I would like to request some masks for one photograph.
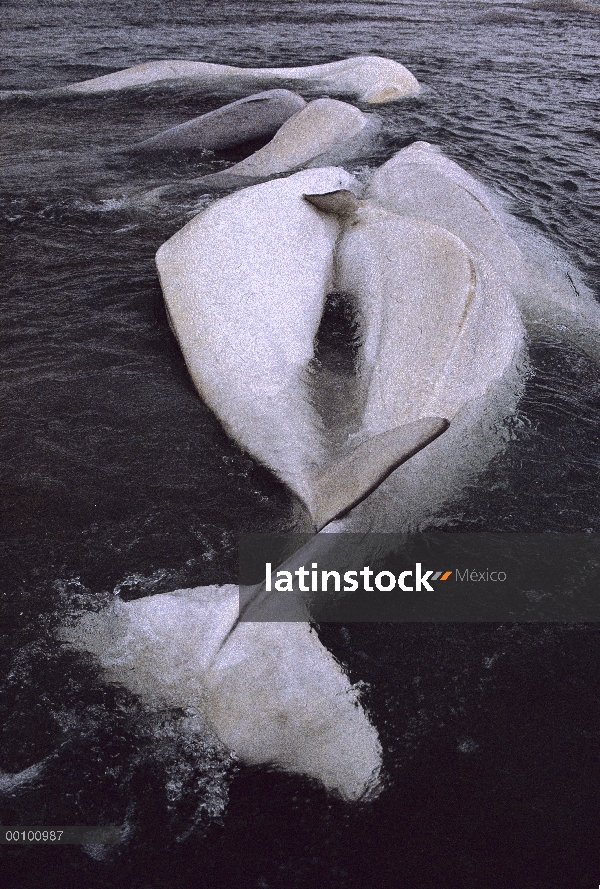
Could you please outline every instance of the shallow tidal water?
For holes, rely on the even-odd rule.
[[[185,712],[146,713],[131,695],[105,684],[92,662],[59,646],[52,631],[83,610],[98,608],[118,592],[124,599],[236,579],[239,531],[278,531],[291,526],[291,502],[281,483],[233,444],[195,393],[165,315],[153,258],[158,247],[212,198],[186,186],[187,179],[223,168],[238,157],[188,156],[141,159],[121,152],[129,145],[224,103],[224,97],[183,88],[154,88],[127,94],[64,98],[8,94],[82,80],[152,59],[177,58],[249,66],[311,65],[359,54],[386,55],[405,64],[426,88],[420,97],[372,109],[383,119],[384,141],[348,169],[362,175],[417,138],[431,141],[499,195],[508,210],[550,242],[566,266],[600,298],[600,102],[599,95],[600,3],[280,2],[179,3],[54,1],[2,4],[0,191],[3,251],[0,479],[2,487],[0,818],[2,824],[124,824],[120,846],[0,849],[7,887],[171,887],[333,887],[545,887],[577,889],[598,884],[598,627],[594,625],[323,625],[320,638],[364,687],[363,700],[382,739],[386,786],[376,802],[349,806],[301,778],[242,766],[200,736],[184,732]],[[600,385],[597,365],[581,351],[563,344],[558,336],[529,343],[529,370],[517,415],[507,425],[506,448],[471,486],[431,517],[431,528],[456,531],[600,531]],[[167,184],[179,186],[162,198],[151,191]],[[39,764],[20,781],[9,778]]]

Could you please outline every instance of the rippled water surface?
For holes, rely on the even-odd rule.
[[[127,824],[127,838],[118,848],[9,849],[7,873],[15,886],[265,887],[584,887],[597,885],[598,651],[596,626],[322,626],[321,637],[354,679],[366,682],[364,700],[382,737],[387,788],[369,807],[348,807],[304,780],[241,767],[202,738],[182,731],[183,713],[146,714],[128,694],[103,684],[92,663],[60,649],[52,628],[81,609],[96,608],[116,591],[125,598],[235,579],[238,531],[288,528],[292,508],[283,486],[232,443],[196,395],[166,320],[153,259],[157,248],[211,198],[185,187],[187,179],[225,167],[233,157],[132,158],[122,148],[224,103],[224,96],[165,86],[127,94],[69,98],[8,94],[74,82],[152,59],[177,58],[251,66],[312,65],[357,54],[386,55],[405,64],[426,88],[421,97],[377,108],[386,136],[374,152],[351,168],[362,174],[417,138],[432,142],[500,195],[512,214],[549,240],[598,298],[600,291],[600,128],[598,99],[600,3],[376,2],[55,2],[3,3],[0,193],[4,244],[1,383],[2,671],[0,770],[11,775],[42,762],[36,777],[0,785],[3,824]],[[456,530],[600,531],[599,460],[600,387],[597,364],[573,347],[566,347],[558,337],[530,343],[530,373],[505,450],[470,488],[432,519],[435,527]],[[158,186],[180,184],[163,197],[150,194]]]

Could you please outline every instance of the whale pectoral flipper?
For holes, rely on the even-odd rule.
[[[358,199],[354,193],[346,189],[341,189],[320,194],[303,194],[303,198],[312,205],[322,212],[342,217],[350,216],[354,214],[359,207],[359,203]]]
[[[443,418],[427,417],[385,432],[359,445],[353,452],[332,464],[315,477],[313,485],[315,492],[312,501],[308,506],[315,530],[319,531],[332,520],[342,515],[364,499],[389,475],[400,465],[432,442],[449,427],[449,421]]]

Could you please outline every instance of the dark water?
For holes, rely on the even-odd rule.
[[[598,635],[597,626],[322,626],[320,636],[356,679],[366,682],[364,700],[381,735],[387,779],[381,798],[367,806],[347,806],[303,779],[240,767],[201,739],[181,732],[183,713],[146,714],[127,693],[104,685],[91,662],[59,648],[51,631],[71,614],[101,605],[117,589],[124,598],[235,579],[238,532],[284,529],[291,523],[291,505],[283,486],[233,444],[195,394],[166,321],[153,254],[207,199],[185,188],[185,179],[225,166],[223,158],[131,159],[119,149],[223,103],[223,96],[160,88],[122,96],[65,98],[9,97],[2,100],[1,196],[4,251],[2,301],[2,637],[0,770],[13,774],[43,761],[39,775],[0,796],[2,824],[127,824],[127,838],[117,849],[2,849],[6,885],[29,887],[384,887],[589,887],[600,883],[597,851],[598,795]],[[420,2],[75,2],[4,3],[0,90],[57,86],[155,58],[186,58],[249,66],[312,64],[364,53],[390,56],[407,65],[427,88],[422,97],[379,108],[386,132],[384,144],[352,170],[377,165],[413,139],[429,140],[502,195],[511,211],[554,243],[598,297],[600,290],[599,4]],[[531,374],[505,451],[472,488],[435,518],[435,526],[455,530],[600,531],[600,388],[597,366],[578,350],[551,339],[530,344]],[[143,196],[156,186],[181,182],[181,188],[154,202]]]

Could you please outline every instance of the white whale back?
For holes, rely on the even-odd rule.
[[[249,96],[177,125],[132,146],[132,150],[139,151],[205,149],[212,151],[224,150],[258,139],[271,138],[285,121],[306,105],[304,98],[288,90],[274,89]]]
[[[229,638],[208,676],[208,713],[211,724],[217,726],[220,739],[248,763],[273,762],[292,772],[298,772],[316,778],[326,787],[351,800],[376,792],[382,753],[377,733],[359,702],[358,694],[339,665],[320,642],[316,632],[305,623],[240,623]]]
[[[96,78],[68,85],[60,89],[60,93],[91,94],[130,89],[167,81],[189,81],[207,89],[234,89],[240,91],[248,88],[280,86],[318,90],[329,94],[350,96],[367,103],[376,104],[397,100],[420,93],[418,81],[404,66],[392,60],[375,56],[361,56],[320,65],[291,68],[243,68],[210,63],[179,60],[165,60],[149,62]]]
[[[522,253],[505,226],[502,213],[485,187],[434,147],[424,142],[417,142],[402,150],[373,174],[366,196],[394,213],[426,219],[449,230],[467,245],[485,256],[501,276],[506,278],[510,286],[522,287],[527,274]]]
[[[486,188],[469,174],[434,147],[424,142],[417,142],[398,153],[374,173],[367,192],[367,197],[393,212],[429,220],[448,229],[474,251],[482,254],[514,298],[524,319],[535,329],[554,335],[558,330],[576,346],[585,350],[596,360],[600,360],[600,305],[580,281],[575,289],[572,279],[578,273],[567,269],[565,261],[558,258],[544,239],[518,228]]]

